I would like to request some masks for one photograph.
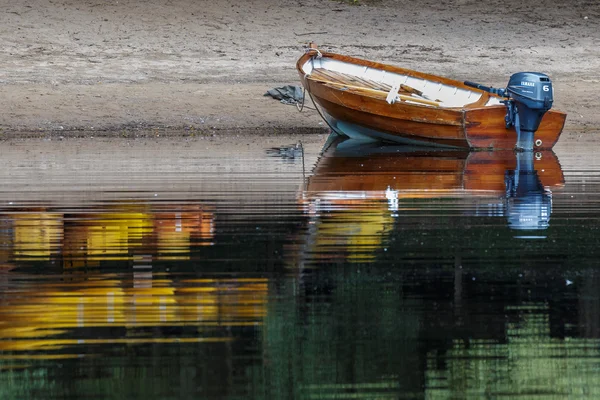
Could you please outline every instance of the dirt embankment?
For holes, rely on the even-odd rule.
[[[0,126],[3,136],[23,135],[27,132],[130,131],[155,128],[164,132],[182,130],[209,132],[254,129],[264,132],[286,130],[323,130],[318,114],[309,110],[303,113],[263,96],[266,89],[283,84],[298,84],[294,63],[308,41],[314,41],[326,49],[456,78],[473,80],[498,86],[505,84],[510,74],[523,70],[538,70],[551,74],[556,92],[555,107],[569,113],[567,131],[574,137],[600,128],[600,116],[596,111],[600,96],[600,10],[594,2],[496,0],[492,1],[450,0],[363,0],[358,5],[330,0],[217,0],[210,2],[190,0],[28,0],[10,1],[2,10],[0,66]]]

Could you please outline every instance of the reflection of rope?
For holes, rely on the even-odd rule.
[[[305,171],[305,160],[304,149],[301,141],[299,141],[300,145],[301,152],[302,158],[302,174],[304,184],[306,182]]]

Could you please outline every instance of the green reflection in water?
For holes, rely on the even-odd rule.
[[[517,308],[520,317],[519,322],[508,324],[505,343],[487,340],[455,340],[447,353],[443,355],[444,369],[436,368],[438,355],[433,352],[428,354],[428,363],[426,371],[426,398],[431,399],[464,398],[521,398],[525,399],[550,398],[600,398],[600,387],[597,375],[600,370],[600,342],[596,339],[564,338],[551,338],[550,333],[550,324],[547,307],[543,304],[525,304]]]
[[[281,277],[269,282],[265,312],[253,318],[258,324],[243,326],[225,322],[209,329],[190,319],[190,327],[160,326],[158,319],[150,330],[130,330],[104,331],[105,340],[84,339],[85,343],[77,343],[87,332],[73,328],[61,348],[24,353],[14,350],[3,350],[0,377],[2,398],[120,398],[171,399],[191,398],[254,399],[289,398],[299,399],[414,398],[444,399],[465,398],[594,398],[599,395],[597,373],[600,366],[599,344],[597,339],[558,337],[551,330],[551,309],[543,302],[522,301],[503,306],[504,315],[487,314],[486,308],[468,311],[473,324],[481,325],[496,319],[503,319],[503,331],[461,336],[457,326],[439,322],[448,318],[450,299],[415,292],[407,275],[367,265],[328,264],[328,270]],[[247,301],[253,301],[252,288],[248,298],[226,306],[244,308]],[[468,324],[463,331],[475,332]]]

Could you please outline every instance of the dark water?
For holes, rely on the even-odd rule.
[[[304,149],[257,144],[140,142],[106,143],[2,143],[3,164],[0,180],[0,399],[81,399],[365,399],[600,398],[600,341],[599,202],[600,162],[590,150],[535,153],[471,153],[357,145],[348,141],[325,144],[326,137],[304,139]]]

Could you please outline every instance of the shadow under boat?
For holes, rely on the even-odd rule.
[[[552,191],[564,185],[564,177],[558,158],[551,150],[535,152],[495,151],[476,151],[445,149],[434,149],[427,147],[382,144],[378,142],[349,139],[332,134],[325,145],[311,176],[307,178],[301,198],[306,213],[315,215],[325,212],[347,210],[372,210],[384,208],[383,218],[394,218],[402,207],[412,209],[426,204],[415,200],[422,199],[459,199],[470,204],[462,212],[470,216],[505,217],[508,225],[513,230],[528,231],[524,237],[535,238],[534,232],[548,228],[552,207]]]

